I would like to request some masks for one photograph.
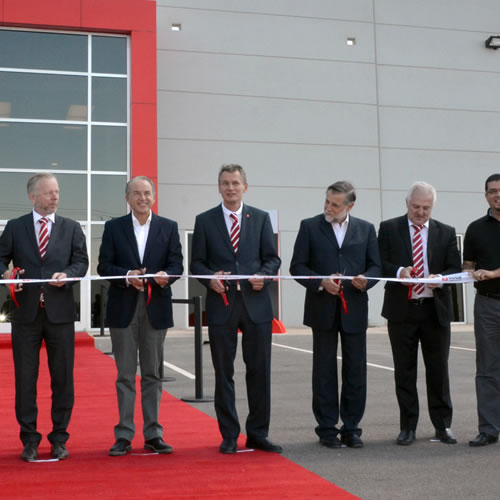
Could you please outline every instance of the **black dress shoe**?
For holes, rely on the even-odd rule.
[[[224,438],[219,448],[220,452],[226,454],[232,454],[236,453],[237,449],[237,440],[233,438]]]
[[[473,447],[479,447],[484,446],[498,442],[498,436],[495,436],[482,432],[476,436],[473,440],[469,441],[469,445]]]
[[[261,437],[257,438],[247,437],[246,446],[248,448],[257,449],[269,452],[282,453],[283,449],[280,445],[275,444],[266,437]]]
[[[364,444],[360,437],[356,434],[347,434],[341,436],[341,442],[347,446],[347,447],[356,448],[361,448],[365,445]]]
[[[64,443],[60,442],[56,442],[52,444],[52,457],[59,460],[63,460],[69,457],[69,453]]]
[[[337,438],[339,437],[333,436],[335,437],[324,438],[320,438],[320,443],[321,445],[331,449],[338,449],[343,447],[341,440]]]
[[[169,445],[163,441],[162,437],[159,437],[148,440],[145,440],[144,449],[153,451],[162,454],[169,454],[173,452],[173,448]]]
[[[30,462],[38,459],[38,453],[37,451],[38,447],[38,443],[34,442],[29,442],[24,445],[24,447],[23,451],[21,455],[21,459]]]
[[[447,429],[441,430],[436,429],[435,435],[436,439],[438,439],[443,443],[450,444],[454,444],[458,443],[453,433],[450,428],[445,428]]]
[[[131,450],[131,442],[123,438],[119,438],[111,448],[108,454],[111,456],[122,456],[127,454],[127,452]]]
[[[410,445],[415,441],[416,437],[415,430],[407,429],[403,429],[405,430],[401,430],[400,434],[398,436],[396,443],[399,445],[406,446]]]

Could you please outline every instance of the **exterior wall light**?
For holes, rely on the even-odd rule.
[[[500,35],[491,35],[485,42],[485,47],[488,48],[497,50],[496,49],[500,48]]]

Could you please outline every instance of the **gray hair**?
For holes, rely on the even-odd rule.
[[[418,193],[426,194],[431,196],[433,201],[433,206],[435,203],[437,198],[437,194],[435,188],[431,185],[425,182],[421,181],[415,181],[411,186],[408,191],[406,198],[406,202],[409,203],[415,194]]]
[[[51,173],[49,172],[40,172],[35,174],[30,177],[27,183],[27,191],[28,195],[34,193],[38,188],[40,181],[44,179],[54,179],[57,181],[56,177]]]
[[[327,188],[327,192],[340,193],[345,194],[345,205],[352,203],[356,201],[356,195],[355,188],[351,182],[345,181],[339,181],[332,184]]]
[[[240,165],[234,164],[223,164],[220,169],[218,177],[218,182],[220,185],[221,176],[222,178],[223,173],[227,172],[230,173],[239,172],[244,185],[247,185],[247,179],[246,174],[244,170]]]
[[[145,176],[137,176],[132,178],[128,181],[126,185],[125,194],[128,196],[130,190],[130,186],[134,181],[139,180],[145,181],[149,183],[151,186],[153,196],[156,196],[154,183],[149,177]]]

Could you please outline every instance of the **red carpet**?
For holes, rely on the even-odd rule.
[[[173,499],[233,499],[278,498],[301,499],[322,498],[348,500],[357,498],[282,456],[257,451],[227,456],[218,452],[220,437],[216,421],[196,409],[164,392],[160,419],[165,429],[165,440],[175,448],[172,455],[157,455],[143,451],[142,426],[140,407],[136,409],[137,431],[132,453],[124,457],[108,457],[107,451],[113,442],[113,426],[117,420],[116,399],[114,387],[115,370],[114,361],[93,347],[93,339],[86,334],[77,334],[77,343],[75,368],[76,402],[70,427],[71,438],[68,442],[70,458],[64,461],[25,463],[19,459],[22,447],[18,437],[19,429],[14,412],[14,387],[13,366],[9,335],[0,335],[0,456],[1,498],[69,499],[108,498],[133,499],[164,498]],[[39,449],[39,459],[50,459],[50,446],[46,438],[50,428],[50,394],[46,355],[42,350],[40,377],[38,388],[39,428],[44,437]],[[243,437],[238,444],[244,446]]]

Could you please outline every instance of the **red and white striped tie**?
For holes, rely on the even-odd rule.
[[[40,255],[43,260],[47,251],[48,244],[49,240],[48,223],[48,219],[42,216],[39,220],[41,226],[39,236],[39,245]]]
[[[413,269],[415,278],[424,278],[424,263],[423,244],[422,240],[421,231],[424,226],[412,225],[414,232],[412,245],[413,255]],[[422,294],[425,288],[425,284],[415,284],[412,288],[414,294],[418,295]]]
[[[239,241],[240,237],[240,226],[238,222],[238,217],[235,213],[231,213],[230,216],[233,221],[232,224],[230,233],[230,237],[233,248],[235,252],[236,254],[238,250]]]

